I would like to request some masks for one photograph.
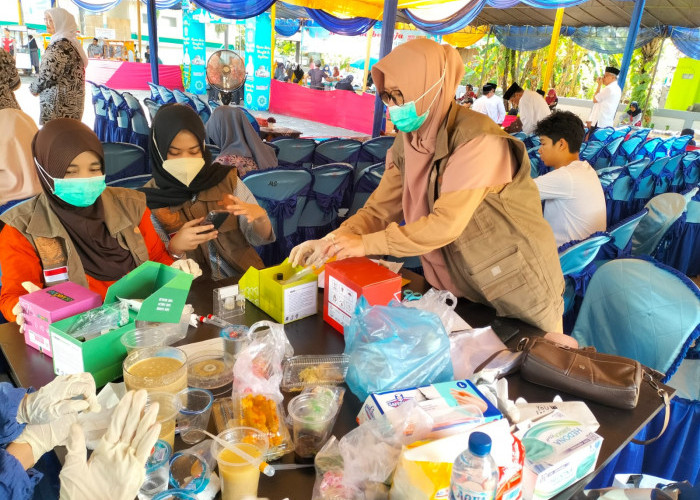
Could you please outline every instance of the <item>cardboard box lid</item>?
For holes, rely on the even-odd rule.
[[[110,286],[105,297],[105,304],[116,302],[118,298],[143,299],[143,303],[136,319],[145,321],[179,323],[193,279],[192,275],[159,263],[147,261]]]
[[[64,308],[69,304],[80,304],[84,302],[101,303],[102,301],[99,294],[73,282],[65,282],[56,285],[38,290],[20,297],[20,302],[31,304],[40,309],[49,312]]]
[[[362,287],[393,280],[400,279],[400,275],[372,261],[366,257],[355,257],[331,262],[326,264],[326,276],[341,276]]]

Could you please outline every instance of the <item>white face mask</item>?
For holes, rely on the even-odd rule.
[[[163,169],[183,184],[188,187],[204,166],[205,164],[204,158],[188,158],[170,159],[163,162]]]

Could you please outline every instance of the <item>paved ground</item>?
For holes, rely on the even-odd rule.
[[[293,117],[262,112],[252,112],[256,116],[267,118],[274,115],[278,126],[290,128],[301,131],[303,137],[365,137],[366,134]],[[33,78],[22,76],[22,87],[15,92],[16,97],[22,109],[38,123],[39,115],[39,97],[32,96],[28,88]],[[91,127],[94,122],[94,113],[89,90],[86,94],[84,113],[82,121]],[[149,97],[149,91],[129,90],[142,103],[144,98]],[[147,116],[149,112],[145,111]]]

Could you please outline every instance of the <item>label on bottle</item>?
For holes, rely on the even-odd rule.
[[[473,490],[469,488],[469,484],[463,486],[458,484],[454,484],[450,486],[450,500],[489,500],[493,499],[493,494],[482,490]]]

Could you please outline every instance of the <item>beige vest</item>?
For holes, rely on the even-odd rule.
[[[14,207],[2,215],[1,219],[24,235],[32,244],[41,261],[45,276],[47,271],[67,266],[68,280],[88,288],[87,281],[82,263],[73,243],[60,220],[50,207],[46,194],[42,192],[35,197]],[[122,248],[130,250],[137,266],[149,260],[148,250],[139,228],[140,222],[146,209],[145,195],[137,191],[123,188],[107,187],[101,196],[104,207],[105,223],[110,234],[116,238]],[[54,279],[43,284],[54,285],[67,280],[65,279]]]
[[[469,110],[453,103],[450,108],[444,126],[439,130],[428,185],[429,207],[431,211],[440,193],[442,176],[450,154],[463,144],[483,134],[498,135],[509,139],[512,152],[519,167],[512,181],[500,190],[492,190],[478,207],[464,231],[454,242],[441,249],[453,282],[463,296],[472,301],[489,305],[495,308],[498,315],[520,319],[547,331],[561,331],[564,283],[553,233],[549,225],[543,217],[538,190],[530,175],[530,163],[523,143],[502,131],[494,122],[484,115]],[[392,159],[403,175],[404,169],[403,140],[398,139],[392,148]]]
[[[226,178],[213,187],[198,193],[195,201],[188,201],[178,206],[159,208],[151,211],[166,232],[172,234],[178,231],[185,222],[205,216],[211,211],[224,209],[218,203],[227,194],[232,194],[238,181],[236,170],[232,169]],[[237,216],[229,216],[219,229],[219,235],[213,242],[219,256],[227,261],[234,269],[242,274],[251,266],[260,269],[265,268],[262,260],[253,247],[249,244],[240,230]],[[201,266],[211,270],[211,263],[209,258],[208,243],[203,243],[195,250],[187,253],[187,257],[195,260]],[[151,180],[143,187],[150,188],[157,188],[155,181]]]

